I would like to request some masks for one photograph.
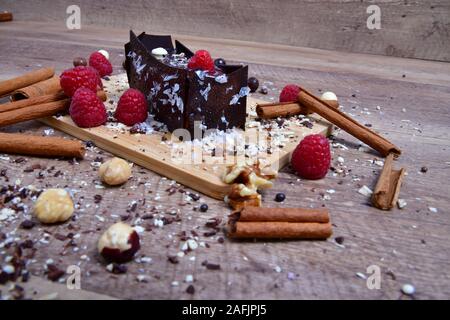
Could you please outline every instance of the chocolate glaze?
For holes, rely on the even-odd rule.
[[[154,114],[156,120],[162,122],[167,125],[169,132],[181,128],[188,129],[193,139],[195,124],[203,129],[217,129],[224,130],[237,127],[245,130],[246,110],[246,96],[249,91],[247,87],[248,67],[240,65],[226,65],[221,67],[220,72],[214,75],[208,74],[202,71],[195,71],[167,65],[155,58],[151,53],[154,48],[163,47],[170,53],[184,53],[187,58],[193,57],[193,53],[176,39],[174,48],[171,36],[156,36],[143,33],[137,36],[130,30],[130,42],[125,45],[126,60],[125,65],[130,86],[139,90],[146,95],[150,112]]]

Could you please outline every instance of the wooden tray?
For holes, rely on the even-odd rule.
[[[98,147],[171,179],[200,192],[217,199],[223,199],[231,187],[221,181],[226,164],[180,164],[171,160],[171,148],[161,141],[163,134],[159,132],[150,134],[131,134],[125,130],[121,131],[104,126],[88,129],[78,128],[68,115],[60,118],[53,117],[42,119],[45,124],[85,141],[93,141]],[[300,140],[306,135],[318,133],[327,135],[331,133],[332,125],[316,115],[309,116],[315,124],[310,128],[297,124],[288,127],[293,134],[288,143],[278,152],[270,154],[261,153],[258,157],[263,158],[265,163],[277,170],[288,164],[292,152]],[[110,109],[114,110],[119,97],[127,87],[126,75],[111,76],[110,81],[104,81],[106,91],[108,95],[108,100],[113,102],[104,104]],[[254,99],[249,97],[247,102],[249,114],[254,114],[255,105],[264,101]],[[245,137],[251,137],[257,135],[262,129],[251,128],[246,130]],[[253,116],[249,116],[248,121],[252,121]]]

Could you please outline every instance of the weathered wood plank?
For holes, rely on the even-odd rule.
[[[325,70],[312,64],[305,68],[250,63],[250,72],[269,87],[269,95],[253,94],[255,98],[275,99],[285,83],[300,83],[315,92],[331,90],[337,94],[344,110],[361,122],[384,134],[404,151],[395,166],[406,167],[408,173],[399,196],[408,202],[406,208],[383,212],[370,206],[369,199],[356,191],[364,184],[373,189],[381,167],[372,162],[379,157],[369,150],[359,149],[359,142],[345,133],[339,133],[335,141],[344,144],[348,149],[333,148],[333,166],[339,169],[338,156],[343,157],[347,174],[328,174],[326,179],[318,181],[299,180],[289,167],[282,171],[273,188],[263,195],[265,206],[281,206],[328,207],[335,227],[333,239],[324,242],[298,241],[246,242],[225,240],[223,244],[217,242],[222,232],[212,237],[203,237],[205,222],[212,217],[225,218],[230,211],[223,202],[204,197],[197,201],[188,200],[179,191],[171,195],[166,191],[173,182],[135,165],[132,179],[123,187],[99,189],[94,160],[107,159],[110,155],[95,148],[89,149],[85,160],[78,163],[61,160],[14,156],[0,159],[0,170],[5,169],[9,181],[0,176],[0,184],[13,184],[18,178],[22,185],[32,184],[39,188],[60,186],[70,188],[78,206],[71,230],[67,224],[53,226],[37,226],[30,231],[18,229],[14,235],[22,239],[40,240],[46,230],[54,234],[80,233],[80,238],[76,240],[78,251],[69,250],[62,256],[65,243],[50,236],[50,244],[37,243],[36,262],[29,266],[34,276],[45,277],[43,265],[51,257],[61,268],[78,263],[82,269],[82,289],[121,298],[198,299],[212,298],[235,299],[318,299],[395,299],[402,298],[400,288],[405,283],[411,283],[417,288],[417,299],[444,298],[450,297],[450,276],[445,272],[450,254],[448,243],[450,238],[448,181],[450,177],[449,151],[450,145],[448,126],[450,122],[450,82],[443,79],[437,85],[426,81],[435,75],[425,69],[416,74],[423,74],[423,84],[418,76],[413,83],[408,77],[392,80],[386,63],[390,58],[368,56],[367,60],[382,66],[382,73],[372,75],[368,72],[353,72],[349,69]],[[166,217],[172,217],[170,211],[178,211],[182,220],[143,233],[141,254],[152,258],[151,264],[131,262],[125,275],[113,275],[107,272],[95,249],[99,234],[110,224],[129,215],[131,223],[154,210]],[[0,33],[0,41],[10,54],[7,59],[0,59],[1,76],[22,72],[37,64],[54,64],[60,70],[69,65],[75,52],[86,55],[99,46],[89,32],[76,34],[77,39],[65,37],[65,31],[61,31],[59,50],[55,40],[46,40],[45,32],[35,31],[36,38],[31,45],[28,37],[20,38],[15,42]],[[167,262],[167,255],[179,252],[180,243],[177,233],[193,230],[199,234],[199,242],[206,242],[211,248],[202,247],[182,258],[178,265]],[[369,265],[379,265],[382,273],[381,290],[368,290],[365,280],[356,276],[357,272],[365,273]],[[36,121],[6,128],[9,132],[23,130],[29,133],[43,134],[44,127]],[[12,222],[0,222],[2,232],[15,231],[20,222],[30,214],[29,209]],[[45,169],[24,173],[25,168],[36,163],[61,170],[62,174],[56,177]],[[186,294],[185,276],[189,274],[194,276],[195,295]],[[205,260],[222,265],[220,271],[208,270],[200,264]],[[210,209],[204,214],[195,209],[201,201],[207,203]],[[287,197],[284,203],[276,203],[274,199],[277,192],[284,192]],[[248,47],[236,46],[233,54],[244,57]],[[96,29],[97,37],[108,39],[108,30]],[[118,44],[109,51],[119,60],[121,51]],[[399,68],[409,66],[410,60],[397,59]],[[136,275],[147,275],[147,283],[137,282]],[[343,246],[337,246],[334,237],[344,237]],[[137,201],[136,211],[128,212],[132,201]],[[92,198],[97,194],[103,197],[97,205]],[[438,68],[446,64],[425,62]],[[261,59],[270,60],[270,56],[261,54]],[[424,165],[429,170],[425,173],[420,171]],[[26,203],[31,207],[33,202],[27,198]],[[53,135],[64,135],[56,130]],[[172,281],[178,281],[178,286],[173,286]],[[430,211],[430,207],[436,208],[437,212]]]
[[[450,4],[447,0],[429,1],[410,1],[392,0],[377,2],[365,2],[358,0],[337,1],[325,0],[318,1],[300,0],[291,0],[280,3],[268,0],[251,0],[247,1],[225,0],[211,2],[206,0],[186,2],[181,0],[161,0],[149,2],[144,0],[125,2],[121,1],[96,2],[81,0],[77,2],[81,9],[82,25],[97,25],[116,28],[134,28],[156,33],[181,34],[213,38],[224,38],[334,50],[445,61],[450,61]],[[67,17],[66,8],[74,3],[67,0],[54,1],[46,0],[33,1],[33,11],[26,0],[7,0],[2,3],[3,9],[13,10],[15,20],[23,21],[58,22],[63,28]],[[369,5],[379,5],[381,12],[381,30],[369,30],[366,25],[369,15],[366,11]]]
[[[235,40],[203,38],[181,35],[173,36],[193,49],[208,49],[214,57],[222,57],[229,61],[280,66],[303,69],[309,69],[337,73],[365,74],[370,80],[373,76],[387,79],[421,83],[440,84],[446,84],[450,82],[450,63],[435,62],[412,59],[407,59],[350,53],[342,53],[331,51]],[[31,58],[41,64],[51,63],[61,72],[72,60],[75,55],[87,56],[94,50],[98,50],[99,44],[111,52],[111,60],[116,69],[121,67],[123,59],[123,46],[129,39],[129,31],[121,29],[106,29],[90,26],[79,31],[67,30],[64,25],[44,23],[13,22],[0,25],[0,43],[4,49],[0,54],[2,63],[8,64],[11,56],[15,56],[15,64],[24,67],[28,66]],[[3,72],[0,77],[8,77]]]

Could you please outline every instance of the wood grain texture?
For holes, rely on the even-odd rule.
[[[230,211],[223,202],[204,197],[196,201],[186,199],[186,193],[166,191],[177,184],[148,170],[134,165],[132,179],[125,185],[118,188],[99,188],[95,164],[100,158],[107,159],[113,155],[94,148],[88,148],[85,160],[79,162],[12,156],[0,158],[0,170],[6,170],[7,179],[0,175],[0,184],[13,184],[18,178],[22,185],[32,184],[39,188],[66,187],[73,191],[75,203],[79,204],[71,230],[67,224],[52,226],[37,226],[31,230],[17,229],[18,225],[30,212],[19,214],[13,222],[0,222],[3,233],[16,230],[15,238],[40,240],[45,230],[54,234],[80,233],[81,237],[76,242],[78,251],[69,249],[62,255],[66,244],[50,235],[48,244],[37,243],[36,262],[30,265],[31,272],[38,277],[46,277],[42,265],[51,257],[61,268],[77,263],[82,269],[82,289],[121,298],[156,299],[408,299],[399,292],[402,284],[411,283],[416,289],[415,299],[450,298],[450,275],[446,272],[450,255],[449,242],[450,238],[448,182],[450,178],[450,104],[450,82],[444,75],[448,64],[359,55],[353,67],[349,53],[347,63],[338,63],[339,54],[322,51],[315,63],[310,63],[308,51],[295,51],[296,60],[291,65],[267,63],[278,53],[278,59],[291,55],[293,51],[263,51],[258,46],[249,52],[259,52],[255,61],[250,61],[250,73],[268,86],[269,95],[253,94],[254,98],[276,99],[281,88],[288,83],[299,83],[317,93],[330,89],[337,94],[344,111],[386,136],[404,151],[395,166],[408,169],[399,196],[409,204],[402,210],[382,211],[371,207],[370,198],[357,193],[362,185],[374,188],[381,168],[372,161],[381,159],[347,134],[337,131],[333,149],[333,167],[340,168],[338,157],[344,158],[345,173],[330,172],[325,179],[317,181],[299,180],[289,167],[282,171],[273,188],[263,193],[263,205],[269,207],[328,207],[333,225],[333,238],[322,242],[300,241],[218,241],[223,232],[211,237],[204,237],[203,233],[211,230],[204,225],[212,217],[226,218]],[[2,78],[20,74],[39,64],[55,66],[58,71],[69,66],[74,55],[86,55],[101,45],[110,51],[116,72],[120,72],[122,49],[118,42],[126,38],[126,29],[118,33],[118,40],[114,39],[111,30],[89,29],[74,34],[51,26],[40,30],[41,24],[12,24],[0,25],[0,40],[2,47],[0,66]],[[113,275],[105,270],[106,265],[98,256],[95,249],[98,238],[102,231],[122,216],[130,215],[129,223],[134,223],[138,215],[150,214],[154,210],[167,218],[174,209],[183,220],[143,233],[141,255],[153,258],[150,264],[131,262],[125,275]],[[201,247],[182,258],[178,264],[171,264],[166,257],[178,253],[181,244],[177,234],[194,230],[199,234],[199,241],[207,243],[209,248]],[[369,265],[378,265],[381,269],[381,290],[369,290],[357,273],[365,274]],[[29,122],[2,129],[6,131],[42,134],[49,128],[37,122]],[[247,46],[229,45],[233,52],[223,51],[224,55],[248,57]],[[186,294],[185,276],[194,275],[195,295]],[[221,265],[221,270],[208,270],[202,264],[204,260]],[[23,170],[35,163],[49,168],[27,172]],[[286,193],[286,201],[280,204],[274,201],[277,192]],[[204,213],[198,211],[199,203],[208,203],[209,210]],[[148,276],[147,282],[137,282],[137,275]],[[93,202],[95,194],[103,197],[100,203]],[[342,245],[336,244],[335,237],[344,237]],[[136,211],[129,211],[133,201],[137,201]],[[214,51],[225,47],[213,42]],[[195,40],[196,45],[204,46],[205,41]],[[401,69],[410,71],[403,79]],[[425,173],[420,171],[424,165],[429,170]],[[187,192],[194,192],[188,188],[177,187]],[[56,130],[52,135],[65,136]],[[439,83],[431,81],[440,75]],[[62,173],[55,177],[56,169]],[[55,171],[47,172],[54,165]]]
[[[236,40],[204,38],[182,35],[174,35],[174,38],[179,40],[194,50],[203,49],[208,49],[214,57],[222,57],[231,62],[241,62],[288,67],[300,70],[309,69],[328,72],[359,74],[370,77],[419,83],[445,85],[450,81],[450,63],[388,57],[381,59],[377,56],[353,53],[343,53],[332,51]],[[88,57],[93,50],[98,50],[100,42],[103,49],[109,50],[111,54],[110,58],[116,70],[121,69],[124,51],[124,43],[129,42],[129,30],[125,29],[103,28],[93,26],[85,27],[81,30],[68,30],[63,24],[47,23],[13,22],[0,25],[0,45],[7,49],[0,52],[1,62],[10,67],[2,70],[1,77],[6,78],[14,76],[9,70],[15,70],[15,74],[20,73],[21,68],[30,69],[30,59],[36,63],[34,67],[46,65],[51,61],[57,70],[61,71],[71,64],[74,56],[81,56]],[[14,56],[14,63],[10,62],[10,56]],[[50,55],[55,58],[49,59]]]
[[[202,156],[199,164],[194,164],[192,158],[194,151],[192,147],[184,161],[191,163],[184,163],[178,154],[174,153],[169,145],[161,143],[162,134],[155,132],[149,135],[141,134],[137,135],[110,129],[104,126],[87,129],[80,128],[73,122],[69,115],[62,117],[53,117],[42,119],[43,123],[67,133],[82,140],[91,141],[104,150],[165,176],[206,195],[222,201],[230,193],[231,186],[224,183],[222,178],[227,166],[232,164],[229,159],[220,158],[209,164],[204,161],[209,160]],[[329,135],[332,128],[331,124],[317,116],[311,115],[310,117],[314,124],[311,128],[298,125],[291,125],[285,131],[292,131],[295,135],[283,148],[272,153],[260,152],[258,156],[259,161],[275,170],[279,170],[288,164],[291,154],[303,137],[310,134],[318,134]],[[109,101],[118,101],[122,92],[128,88],[125,73],[116,76],[112,76],[109,81],[105,81],[104,85]],[[248,128],[242,136],[245,141],[256,143],[270,134],[266,129]],[[257,103],[264,103],[264,101],[248,97],[247,106],[247,112],[254,111]],[[254,117],[249,116],[247,121],[254,121]],[[116,105],[109,105],[114,110]],[[258,143],[269,143],[265,140]],[[123,83],[123,85],[115,85],[115,83]],[[238,140],[232,143],[240,143]]]
[[[76,2],[81,8],[83,26],[90,25],[118,28],[133,28],[155,33],[172,34],[182,34],[212,38],[224,38],[334,50],[446,61],[450,61],[450,4],[447,0],[419,1],[387,0],[382,1],[338,0],[323,0],[319,1],[301,0],[288,0],[281,3],[269,0],[251,0],[247,1],[229,0],[210,1],[206,0],[198,0],[186,2],[181,0],[149,0],[127,1],[113,0],[98,2],[80,0]],[[34,1],[32,11],[26,0],[7,0],[2,3],[4,8],[14,12],[15,19],[22,21],[58,22],[65,27],[66,8],[74,3],[68,0],[51,1],[47,0]],[[368,30],[366,23],[369,15],[366,11],[369,5],[378,5],[381,10],[381,30]]]

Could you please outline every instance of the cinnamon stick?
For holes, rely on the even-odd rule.
[[[0,14],[0,22],[5,22],[12,21],[13,19],[13,14],[11,12],[5,11],[1,11]]]
[[[66,99],[67,97],[63,92],[59,92],[59,93],[33,97],[26,99],[11,102],[3,104],[0,105],[0,113],[6,112],[19,109],[28,107],[34,105],[41,104],[58,101],[59,100]]]
[[[50,78],[54,76],[54,68],[43,68],[41,69],[35,70],[24,74],[18,77],[12,79],[6,80],[0,82],[0,97],[8,94],[16,90],[29,86],[33,84]]]
[[[280,222],[243,222],[237,221],[230,223],[228,231],[228,235],[233,238],[258,238],[275,239],[279,238],[296,239],[326,239],[332,235],[332,228],[331,223],[302,223]]]
[[[271,208],[249,207],[244,207],[229,216],[228,225],[228,235],[233,238],[282,238],[315,239],[325,239],[332,235],[332,227],[330,221],[328,210],[324,209],[286,208]]]
[[[245,207],[241,211],[233,213],[232,216],[241,222],[308,222],[327,223],[330,221],[328,209],[321,208],[323,209],[289,208],[284,208]]]
[[[12,93],[11,96],[12,101],[15,101],[43,95],[56,94],[62,90],[60,84],[60,78],[57,76],[53,76],[52,78],[42,81],[35,83],[31,85],[17,90]]]
[[[386,158],[383,168],[380,175],[372,197],[372,202],[374,206],[380,209],[385,210],[389,210],[393,208],[397,202],[404,173],[404,167],[399,170],[393,170],[393,164],[394,154],[389,154]]]
[[[4,112],[0,112],[0,127],[1,127],[30,120],[42,118],[54,115],[61,112],[65,111],[69,105],[70,101],[68,98],[46,103],[24,106],[25,102],[33,102],[33,98],[22,101],[18,101],[13,103],[13,107],[19,105],[19,108],[13,108],[12,110]],[[98,91],[96,96],[99,96],[101,100],[106,101],[106,95],[104,91]],[[11,108],[11,104],[10,106],[7,108]],[[39,100],[38,98],[35,99]],[[1,111],[1,105],[0,108]]]
[[[297,102],[285,102],[283,103],[261,104],[256,105],[256,111],[259,118],[266,119],[271,119],[279,117],[290,117],[295,115],[304,114],[308,113],[306,108],[302,106]]]
[[[3,127],[9,125],[46,117],[54,115],[58,113],[66,110],[70,102],[70,98],[42,104],[34,105],[28,107],[10,111],[0,113],[0,127]]]
[[[82,143],[76,140],[71,140],[55,137],[49,137],[35,136],[20,134],[0,133],[0,152],[4,153],[51,157],[83,158],[85,153],[85,149]]]
[[[365,126],[359,123],[339,110],[330,106],[326,101],[322,101],[301,87],[298,97],[298,102],[309,110],[318,114],[335,125],[352,135],[373,148],[383,155],[386,156],[391,153],[398,157],[401,153],[401,150],[389,141]]]

